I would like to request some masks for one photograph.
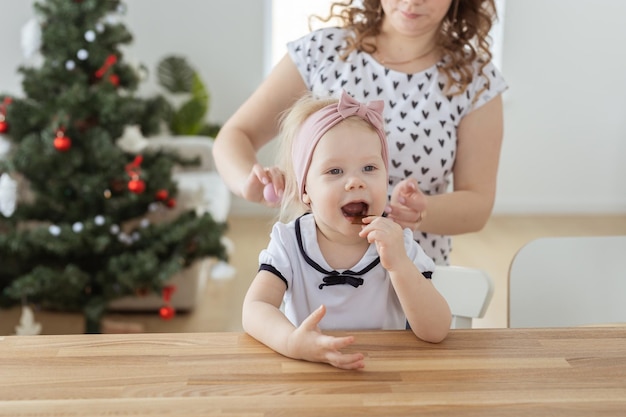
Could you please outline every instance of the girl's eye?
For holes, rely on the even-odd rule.
[[[365,166],[363,170],[367,172],[371,172],[375,170],[376,168],[376,167],[372,165],[368,165],[366,166]]]
[[[328,173],[332,175],[338,175],[342,173],[342,170],[338,168],[335,168],[328,171]]]

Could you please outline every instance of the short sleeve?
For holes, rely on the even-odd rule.
[[[269,265],[281,275],[278,277],[284,279],[288,287],[291,287],[293,276],[293,271],[289,256],[289,248],[293,248],[294,243],[289,241],[294,232],[289,230],[284,223],[277,222],[273,227],[270,236],[270,240],[267,248],[261,251],[258,258],[259,266],[264,265]]]
[[[316,30],[296,40],[286,43],[288,53],[298,69],[308,89],[311,91],[317,77],[327,77],[325,70],[326,62],[331,63],[340,58],[336,52],[344,45],[345,29],[329,27]]]
[[[493,63],[494,62],[490,62],[484,67],[482,75],[478,74],[477,75],[470,86],[470,93],[473,98],[473,104],[470,110],[476,110],[486,103],[500,94],[507,90],[508,86],[505,81],[503,76]],[[488,81],[488,87],[482,90],[486,85]]]

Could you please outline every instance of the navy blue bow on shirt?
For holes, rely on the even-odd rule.
[[[323,283],[319,285],[320,291],[325,286],[348,284],[356,288],[363,284],[364,280],[358,277],[347,275],[337,274],[339,275],[333,275],[323,278]]]

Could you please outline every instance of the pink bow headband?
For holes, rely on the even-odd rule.
[[[339,103],[329,105],[319,110],[308,117],[301,126],[293,142],[292,151],[292,159],[300,196],[304,194],[304,184],[310,165],[314,149],[323,135],[333,127],[349,117],[356,116],[368,122],[376,131],[380,139],[382,151],[382,157],[386,168],[388,171],[388,149],[382,114],[384,103],[381,99],[366,104],[359,102],[343,90]]]

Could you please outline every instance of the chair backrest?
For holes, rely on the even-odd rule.
[[[456,266],[436,266],[432,278],[433,284],[448,302],[453,316],[452,328],[471,328],[473,319],[479,318],[483,317],[492,298],[494,286],[493,281],[489,275],[484,271],[475,268]]]
[[[509,272],[509,327],[558,327],[614,323],[626,323],[626,236],[594,236],[592,237],[551,237],[534,240],[523,246],[513,258]]]

